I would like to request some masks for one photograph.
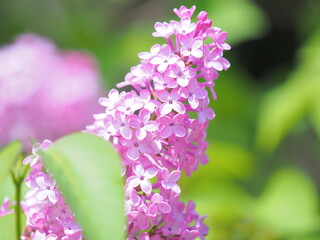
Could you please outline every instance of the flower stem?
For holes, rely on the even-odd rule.
[[[16,230],[17,240],[20,240],[21,230],[21,210],[20,206],[21,194],[21,182],[19,178],[17,182],[16,180],[15,188],[16,186],[16,203],[15,210]]]

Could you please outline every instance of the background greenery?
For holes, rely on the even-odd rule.
[[[148,50],[154,43],[163,41],[151,37],[154,21],[168,21],[175,18],[172,9],[183,4],[189,7],[196,4],[198,12],[206,9],[216,25],[229,32],[229,42],[234,48],[226,54],[233,67],[227,72],[222,72],[220,78],[216,81],[218,100],[212,103],[217,117],[211,122],[208,134],[210,163],[201,167],[190,179],[182,178],[183,200],[195,200],[201,214],[209,215],[206,222],[210,227],[209,239],[225,240],[276,240],[280,239],[297,240],[313,240],[320,239],[319,209],[320,167],[320,95],[320,0],[191,0],[185,1],[169,0],[0,0],[0,45],[9,44],[18,34],[31,32],[50,37],[62,49],[82,49],[90,52],[97,58],[104,81],[104,89],[109,89],[122,79],[131,66],[138,64],[137,52]],[[0,192],[1,198],[9,193],[3,188]]]

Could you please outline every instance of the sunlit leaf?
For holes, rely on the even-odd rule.
[[[107,142],[96,136],[81,133],[77,133],[64,137],[56,142],[41,154],[45,164],[53,175],[71,208],[75,212],[76,217],[83,229],[84,234],[88,240],[102,240],[109,238],[119,240],[124,238],[124,230],[125,222],[123,202],[124,201],[123,186],[120,175],[121,171],[120,162],[120,158],[110,143]]]
[[[16,234],[16,224],[15,213],[14,213],[1,217],[0,218],[0,239],[3,240],[12,240],[17,239]],[[26,221],[25,215],[23,214],[21,214],[21,221],[22,231],[25,227]]]
[[[0,187],[6,179],[9,174],[12,167],[17,158],[21,151],[22,147],[21,143],[19,141],[15,141],[3,148],[0,153]]]
[[[282,85],[270,91],[266,96],[260,107],[260,114],[258,122],[257,144],[261,149],[268,150],[274,150],[281,141],[303,116],[312,111],[315,126],[320,125],[318,118],[319,95],[320,81],[319,82],[320,70],[319,66],[320,58],[320,46],[319,42],[320,38],[320,29],[317,33],[313,35],[305,45],[300,52],[300,63],[294,72],[289,77],[287,81]]]
[[[272,176],[268,183],[257,204],[257,215],[263,225],[273,228],[282,233],[297,236],[294,234],[301,234],[311,232],[316,228],[319,216],[318,215],[318,199],[316,189],[314,185],[304,174],[297,170],[291,169],[283,169]]]
[[[274,150],[287,134],[307,112],[310,107],[311,101],[311,97],[310,93],[312,90],[312,85],[308,82],[290,81],[282,86],[278,87],[267,94],[260,108],[260,113],[258,123],[257,144],[261,149],[270,151]],[[296,79],[301,79],[301,74],[297,74],[292,77]]]

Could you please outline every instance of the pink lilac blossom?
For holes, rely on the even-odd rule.
[[[32,169],[29,175],[25,180],[26,184],[29,189],[22,204],[23,210],[27,218],[26,228],[21,238],[23,240],[83,240],[82,232],[80,227],[75,220],[74,215],[67,205],[53,178],[47,170],[45,172],[41,158],[38,154],[39,150],[44,150],[51,145],[52,141],[46,140],[40,144],[36,144],[33,148],[33,156],[25,159],[24,164],[33,163],[31,167]]]
[[[102,108],[95,102],[99,95],[100,82],[100,78],[95,61],[89,54],[83,52],[67,51],[61,51],[48,39],[31,34],[25,34],[18,37],[13,44],[0,48],[0,101],[1,105],[0,110],[0,147],[16,139],[22,140],[26,151],[30,150],[32,145],[30,139],[34,139],[40,142],[47,138],[53,140],[59,137],[72,132],[81,130],[92,121],[92,114]]]
[[[5,216],[14,212],[14,210],[13,209],[9,209],[10,205],[10,199],[7,197],[5,197],[3,201],[3,203],[4,204],[0,205],[0,217],[1,217]]]
[[[112,142],[121,156],[125,180],[125,211],[127,218],[127,240],[193,240],[197,238],[204,239],[208,232],[208,228],[203,222],[206,216],[200,216],[195,210],[195,203],[191,200],[186,204],[179,200],[181,191],[179,181],[183,170],[189,176],[201,165],[208,163],[208,157],[205,153],[208,145],[206,141],[206,130],[209,122],[215,115],[209,104],[208,89],[214,94],[214,81],[218,76],[218,71],[227,70],[231,64],[223,57],[223,51],[231,48],[224,42],[227,36],[220,28],[212,27],[212,22],[206,12],[201,12],[196,23],[190,21],[196,7],[189,8],[183,7],[173,10],[181,20],[155,24],[154,37],[163,37],[167,44],[153,46],[150,51],[139,54],[141,62],[126,75],[125,81],[117,85],[118,87],[131,86],[135,89],[128,92],[112,89],[106,97],[100,98],[99,102],[106,109],[101,113],[93,115],[96,121],[85,130]],[[25,203],[28,222],[25,239],[36,239],[40,236],[44,239],[81,239],[81,231],[50,174],[42,170],[42,164],[36,152],[39,146],[37,146],[32,157],[26,159],[24,163],[31,163],[33,169],[26,181],[30,189],[26,196]],[[42,149],[48,146],[48,142],[43,142]]]

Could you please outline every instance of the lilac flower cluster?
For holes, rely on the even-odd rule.
[[[100,109],[96,101],[99,95],[100,78],[95,61],[89,54],[73,51],[61,51],[48,39],[31,34],[23,34],[17,38],[13,44],[0,48],[0,101],[1,105],[0,110],[0,148],[13,140],[22,140],[24,144],[24,148],[27,152],[31,151],[31,138],[35,139],[40,142],[47,138],[54,140],[64,135],[72,132],[81,130],[92,121],[92,114]]]
[[[162,45],[157,44],[153,46],[149,52],[143,52],[138,55],[141,60],[140,64],[132,68],[126,76],[125,81],[117,85],[118,87],[133,86],[135,90],[128,92],[112,89],[106,97],[100,99],[100,104],[106,108],[104,113],[95,115],[96,122],[87,128],[87,130],[112,142],[121,155],[126,181],[125,189],[126,197],[125,204],[126,208],[128,240],[167,239],[180,239],[191,240],[197,238],[204,239],[208,229],[203,222],[204,216],[200,217],[194,210],[195,205],[191,200],[187,205],[179,201],[180,188],[177,182],[180,178],[182,169],[189,175],[198,168],[199,164],[205,164],[209,161],[205,152],[208,144],[205,140],[208,121],[214,118],[214,112],[209,106],[208,87],[216,98],[213,87],[219,71],[228,69],[230,64],[223,56],[223,51],[231,48],[226,42],[227,33],[216,27],[212,27],[212,22],[204,11],[199,13],[196,24],[190,21],[196,7],[188,9],[183,5],[180,9],[174,9],[180,20],[155,24],[154,37],[164,37],[167,43]]]
[[[39,150],[44,150],[51,145],[52,142],[48,140],[44,140],[41,144],[35,144],[32,151],[33,155],[27,157],[23,162],[25,164],[29,164],[32,169],[29,175],[25,180],[26,184],[29,189],[25,196],[25,199],[22,203],[22,207],[27,219],[26,228],[21,239],[24,240],[82,240],[82,233],[81,229],[75,220],[74,215],[68,207],[62,194],[57,187],[56,183],[52,177],[48,172],[43,170],[43,163],[38,153]]]
[[[200,216],[195,210],[195,203],[191,200],[186,204],[178,200],[181,190],[178,184],[183,169],[189,177],[200,165],[209,162],[205,152],[208,145],[205,139],[208,121],[214,118],[214,112],[209,106],[208,88],[216,99],[214,91],[214,81],[218,76],[218,71],[227,70],[231,64],[223,57],[223,51],[231,48],[226,42],[227,33],[216,27],[212,27],[212,21],[208,19],[206,12],[201,12],[196,23],[190,21],[196,7],[188,9],[183,5],[180,9],[173,9],[181,20],[155,24],[154,37],[166,38],[167,44],[153,46],[149,52],[139,53],[141,63],[133,68],[118,87],[133,86],[134,90],[128,92],[112,89],[107,96],[99,100],[106,112],[94,115],[95,122],[87,127],[87,131],[97,135],[112,143],[121,155],[125,180],[125,209],[128,220],[127,229],[127,240],[158,240],[162,239],[173,240],[179,239],[183,240],[204,239],[209,229],[203,222],[205,216]],[[23,236],[24,240],[82,240],[81,231],[56,184],[50,174],[43,170],[41,158],[36,154],[39,149],[45,149],[51,142],[45,141],[33,147],[33,155],[24,160],[24,164],[30,164],[32,170],[26,182],[30,189],[25,197],[24,210],[27,216],[27,227]]]

